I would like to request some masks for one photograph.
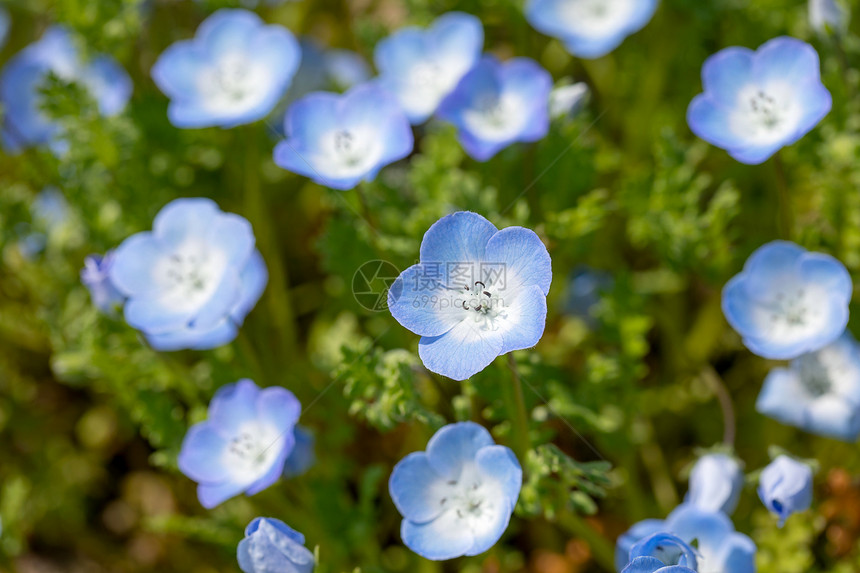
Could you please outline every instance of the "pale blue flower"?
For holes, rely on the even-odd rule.
[[[315,565],[314,554],[305,547],[305,539],[302,534],[294,530],[278,519],[258,517],[247,526],[244,539],[238,544],[237,555],[240,569],[245,573],[311,573]]]
[[[286,461],[283,473],[284,477],[295,477],[306,473],[315,461],[314,445],[315,441],[314,435],[308,430],[300,426],[296,426],[294,433],[295,444],[293,449]]]
[[[464,380],[486,368],[497,356],[536,345],[544,331],[547,308],[546,299],[552,279],[551,259],[545,246],[533,231],[520,227],[510,227],[500,230],[482,216],[471,212],[459,212],[444,217],[432,225],[424,236],[420,249],[420,262],[402,272],[389,290],[388,305],[392,315],[403,326],[422,337],[419,343],[419,356],[429,370],[456,380]]]
[[[688,491],[685,502],[706,511],[715,512],[733,513],[737,506],[744,486],[744,476],[740,463],[734,458],[725,454],[705,454],[696,462],[690,474]]]
[[[254,234],[248,221],[240,216],[222,212],[209,198],[176,199],[163,208],[155,218],[152,231],[139,233],[128,238],[116,249],[115,258],[109,272],[110,279],[119,291],[128,298],[124,311],[126,322],[143,333],[151,346],[157,350],[208,349],[227,344],[235,338],[244,319],[262,295],[268,279],[266,266],[255,246]]]
[[[743,338],[744,344],[754,353],[769,359],[793,359],[805,353],[820,349],[837,339],[844,332],[848,319],[848,305],[853,292],[851,278],[843,265],[831,256],[807,251],[792,242],[774,241],[759,248],[749,257],[742,272],[728,282],[722,292],[722,309],[729,323]]]
[[[848,28],[850,17],[850,11],[847,6],[838,0],[809,0],[809,21],[812,28],[820,34],[824,34],[835,33],[840,34],[845,32]]]
[[[750,538],[743,534],[736,532],[731,521],[724,513],[707,511],[686,503],[677,507],[665,521],[650,519],[637,523],[618,539],[616,546],[616,567],[619,572],[624,571],[629,562],[632,548],[640,541],[658,533],[668,533],[678,537],[686,544],[695,545],[699,573],[754,573],[756,546]]]
[[[552,90],[549,97],[549,111],[551,119],[573,118],[585,105],[590,95],[590,90],[587,84],[581,82],[567,85],[559,85]]]
[[[125,297],[115,286],[110,279],[109,272],[115,255],[114,251],[109,251],[103,256],[95,254],[85,257],[84,266],[80,273],[81,281],[88,289],[94,306],[104,313],[110,315],[115,315],[125,302]]]
[[[0,74],[0,102],[4,108],[4,122],[2,130],[3,145],[9,151],[14,153],[30,146],[49,145],[56,155],[64,153],[68,148],[59,126],[41,110],[45,100],[41,92],[51,74],[66,82],[73,82],[85,89],[98,105],[99,112],[106,117],[116,115],[124,109],[131,95],[133,86],[127,73],[109,56],[97,56],[88,61],[83,61],[73,39],[65,29],[60,27],[50,27],[39,41],[29,45],[9,60]]]
[[[460,80],[475,64],[480,58],[484,39],[483,28],[480,20],[474,16],[458,12],[451,12],[438,17],[428,29],[412,27],[402,28],[377,44],[374,54],[375,63],[379,71],[379,84],[394,95],[413,124],[423,123],[435,112],[444,98],[454,90]]]
[[[656,533],[638,542],[631,548],[629,556],[630,561],[621,573],[697,573],[697,562],[694,549],[678,537],[667,533]]]
[[[285,119],[286,140],[279,143],[274,150],[274,161],[279,167],[310,178],[320,184],[334,189],[345,190],[353,188],[363,180],[373,180],[382,167],[404,158],[411,153],[414,142],[410,124],[397,103],[390,94],[373,85],[363,84],[351,89],[343,95],[325,92],[312,93],[291,105]]]
[[[516,142],[532,142],[542,139],[549,131],[549,96],[552,89],[552,79],[549,73],[529,58],[515,58],[502,63],[492,56],[485,56],[463,78],[454,90],[440,104],[437,114],[440,119],[450,122],[457,127],[459,141],[468,154],[478,161],[486,161],[504,148]]]
[[[767,376],[756,404],[757,411],[786,424],[794,426],[816,434],[854,443],[860,435],[860,347],[848,331],[844,335],[832,343],[819,350],[802,355],[791,362],[789,368],[774,368]]]
[[[185,437],[178,459],[178,465],[183,474],[198,483],[198,499],[204,507],[211,508],[239,494],[254,495],[274,484],[282,475],[285,463],[295,444],[294,429],[302,407],[292,392],[280,387],[259,388],[249,379],[219,388],[210,403],[208,419],[191,427]]]
[[[767,508],[779,518],[779,527],[783,526],[786,520],[791,514],[808,510],[812,502],[813,473],[810,467],[785,455],[780,455],[761,472],[758,491],[760,499]]]
[[[526,16],[531,25],[537,30],[562,41],[569,52],[578,57],[589,59],[597,58],[607,54],[619,46],[625,38],[642,29],[652,19],[658,4],[657,0],[529,0],[526,6]]]
[[[696,135],[714,145],[724,149],[735,159],[746,164],[760,164],[782,148],[796,142],[812,129],[829,113],[832,103],[831,95],[821,82],[819,56],[812,46],[794,38],[780,37],[763,44],[756,52],[739,46],[724,49],[707,60],[702,69],[704,92],[693,99],[687,113],[688,125]]]
[[[496,444],[487,430],[471,421],[444,426],[429,441],[426,452],[411,453],[396,465],[389,481],[389,491],[397,508],[403,516],[401,535],[405,544],[416,553],[430,560],[446,560],[465,555],[472,556],[486,552],[497,542],[506,529],[517,501],[522,484],[522,469],[511,449]]]
[[[171,100],[167,113],[171,123],[180,128],[198,128],[216,126],[227,128],[255,122],[267,116],[286,92],[299,65],[301,54],[298,42],[286,28],[278,25],[268,25],[255,14],[246,10],[223,9],[214,13],[200,25],[194,39],[176,42],[162,53],[151,72],[154,82]]]

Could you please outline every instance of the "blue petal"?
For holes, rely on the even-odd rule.
[[[273,519],[258,518],[255,530],[243,540],[244,548],[240,547],[240,566],[248,567],[248,573],[310,573],[314,566],[314,554],[303,546],[304,538],[281,521]]]
[[[213,484],[199,484],[197,489],[198,499],[202,506],[207,509],[211,509],[219,505],[225,501],[242,493],[246,487],[245,484],[237,483],[229,481]]]
[[[731,149],[728,150],[730,156],[741,163],[749,165],[759,165],[763,163],[783,147],[786,143],[781,141],[772,144],[764,145],[756,145]]]
[[[246,495],[254,495],[266,489],[274,484],[281,478],[286,460],[293,448],[295,443],[295,436],[291,429],[279,435],[276,441],[269,445],[268,448],[278,448],[278,454],[272,461],[265,474],[247,486]]]
[[[464,555],[474,545],[474,537],[471,532],[461,524],[454,511],[448,511],[429,523],[417,524],[405,519],[401,525],[401,536],[405,545],[414,552],[427,559],[439,561],[450,559]]]
[[[687,112],[687,122],[692,132],[700,138],[714,145],[724,149],[735,149],[745,144],[745,140],[731,129],[730,109],[717,104],[711,96],[706,94],[699,94],[692,101]]]
[[[254,13],[246,10],[236,9],[220,9],[210,16],[199,26],[195,39],[210,57],[217,59],[222,55],[237,51],[243,51],[254,39],[264,25],[263,21]]]
[[[807,395],[797,374],[792,370],[781,368],[775,368],[768,373],[756,402],[756,411],[784,423],[798,427],[802,427],[805,419],[805,411],[808,405],[807,401],[798,399]]]
[[[659,571],[661,573],[668,573],[666,565],[663,562],[656,558],[648,556],[641,556],[636,558],[626,566],[622,573],[654,573]]]
[[[687,543],[697,541],[700,551],[707,554],[716,554],[727,536],[734,532],[734,528],[730,519],[724,513],[706,511],[689,504],[683,504],[672,512],[665,522],[666,530],[671,532]]]
[[[241,324],[260,299],[266,287],[268,280],[268,270],[259,250],[254,250],[251,254],[245,267],[241,273],[240,278],[242,285],[239,300],[230,312],[230,316],[235,323]]]
[[[685,502],[707,511],[731,514],[737,506],[744,483],[744,477],[740,465],[736,459],[724,454],[709,454],[702,457],[697,461],[690,474],[688,493]]]
[[[492,445],[481,448],[476,455],[476,464],[480,472],[489,478],[497,480],[501,483],[503,493],[509,501],[509,511],[513,512],[517,502],[522,485],[523,473],[520,464],[515,455],[509,448],[498,445]]]
[[[458,212],[446,216],[434,223],[424,235],[420,249],[420,259],[422,263],[454,263],[473,264],[484,259],[487,244],[492,236],[498,231],[495,226],[482,216],[472,212]]]
[[[278,386],[273,386],[260,391],[256,400],[256,411],[260,420],[267,422],[280,431],[292,434],[293,429],[299,418],[301,411],[301,404],[293,393],[286,389]]]
[[[229,443],[224,436],[214,429],[209,422],[202,422],[191,427],[184,438],[178,458],[178,467],[184,475],[197,482],[220,482],[226,479],[229,473],[221,461],[223,452]]]
[[[758,248],[749,258],[744,266],[743,274],[747,281],[745,288],[749,295],[757,299],[765,296],[773,290],[774,286],[791,279],[797,272],[798,264],[807,251],[794,243],[786,241],[772,241]]]
[[[208,330],[220,325],[229,315],[230,311],[236,304],[240,296],[241,282],[237,273],[228,270],[206,303],[200,308],[196,312],[191,323],[192,328],[198,328],[202,330]]]
[[[565,42],[565,48],[572,54],[584,59],[596,59],[608,54],[621,45],[628,35],[627,31],[619,30],[604,37],[592,38],[580,36],[564,38]]]
[[[408,268],[398,277],[389,290],[387,300],[389,309],[393,317],[404,327],[421,336],[440,336],[467,318],[465,309],[458,307],[458,301],[463,300],[463,289],[455,290],[453,286],[448,287],[447,282],[445,265],[419,263]]]
[[[750,538],[745,535],[737,533],[733,533],[724,540],[717,559],[717,566],[711,568],[720,571],[735,573],[755,573],[756,569],[755,564],[755,557],[757,549],[755,544]]]
[[[245,537],[250,536],[257,532],[262,524],[266,523],[283,535],[301,545],[305,545],[305,538],[303,534],[293,529],[281,520],[274,518],[257,517],[249,523],[245,530]]]
[[[615,560],[616,570],[621,571],[628,564],[629,560],[630,549],[641,540],[654,534],[665,530],[665,521],[656,519],[646,519],[635,524],[617,539],[616,543]]]
[[[148,334],[162,334],[182,329],[188,325],[193,317],[193,310],[185,307],[177,308],[161,297],[151,298],[129,298],[124,309],[125,321],[131,326]]]
[[[534,285],[539,287],[545,296],[548,295],[552,279],[551,259],[545,245],[532,230],[521,227],[509,227],[496,232],[487,243],[484,256],[486,261],[505,264],[506,288],[515,289]]]
[[[193,98],[198,95],[198,71],[206,62],[205,55],[198,49],[193,41],[179,41],[168,47],[159,57],[150,72],[152,78],[160,90],[170,98]]]
[[[850,301],[853,293],[853,285],[850,275],[844,265],[833,257],[820,253],[805,253],[800,260],[800,274],[806,283],[815,285],[826,290],[831,297],[846,304]]]
[[[425,367],[429,370],[455,380],[462,381],[483,370],[497,357],[501,354],[504,348],[504,336],[497,332],[488,332],[476,326],[473,320],[464,320],[442,335],[435,337],[423,337],[419,342],[419,355]]]
[[[190,238],[198,238],[207,237],[212,227],[223,214],[214,201],[206,198],[184,198],[174,200],[164,206],[156,216],[153,222],[153,233],[164,248],[177,248]]]
[[[453,480],[459,479],[462,468],[465,463],[474,461],[479,451],[485,447],[495,445],[490,433],[484,427],[472,422],[461,422],[445,426],[436,432],[429,442],[426,450],[429,463],[438,474],[448,479]]]
[[[447,509],[445,503],[448,490],[445,478],[433,469],[425,452],[415,452],[408,455],[396,464],[389,480],[389,492],[394,503],[398,510],[405,519],[417,523],[425,523],[436,518]]]
[[[437,18],[428,32],[428,36],[434,48],[439,51],[439,56],[445,59],[448,64],[455,59],[461,62],[462,67],[467,70],[480,57],[484,42],[484,34],[482,22],[473,15],[461,12],[448,12]]]
[[[816,81],[820,79],[820,61],[817,53],[812,46],[800,40],[789,37],[778,37],[767,42],[758,49],[755,56],[753,71],[755,77],[761,82],[775,81],[798,86],[810,81]]]
[[[414,142],[412,131],[408,120],[395,99],[387,92],[372,84],[364,84],[351,89],[343,97],[339,103],[339,114],[345,128],[359,131],[364,130],[375,131],[383,144],[383,153],[378,165],[381,166],[394,162],[407,156],[412,152]]]
[[[549,96],[552,90],[553,84],[552,76],[536,62],[528,58],[514,58],[507,61],[499,72],[503,87],[503,93],[519,97],[526,108],[519,111],[528,117],[525,123],[525,127],[516,140],[529,142],[541,139],[548,133],[550,121],[549,116]]]
[[[516,294],[512,302],[508,307],[508,320],[511,324],[502,332],[503,344],[499,354],[505,354],[512,351],[534,347],[542,337],[545,327],[547,311],[546,297],[536,284],[525,288],[522,292]],[[506,295],[504,291],[499,295],[504,299]]]
[[[223,386],[214,395],[209,406],[209,418],[214,426],[226,436],[233,436],[237,435],[241,427],[245,422],[257,420],[257,398],[260,392],[258,387],[251,380],[243,379],[236,383]]]
[[[238,329],[235,323],[229,318],[225,318],[209,329],[197,328],[187,325],[177,330],[166,332],[145,334],[147,342],[155,351],[174,351],[186,349],[197,350],[207,350],[226,345],[235,339],[238,333]]]
[[[755,52],[746,48],[736,47],[729,47],[706,59],[702,69],[702,80],[705,92],[718,104],[733,107],[737,101],[738,92],[744,87],[753,81],[753,64]]]
[[[136,296],[140,295],[155,296],[161,289],[160,283],[156,281],[152,271],[155,264],[164,257],[161,247],[151,233],[143,232],[130,236],[116,249],[113,263],[109,270],[110,281],[126,296]]]
[[[478,105],[484,101],[499,97],[502,90],[502,83],[499,77],[502,65],[494,56],[484,56],[461,80],[455,90],[451,93],[441,102],[437,111],[437,116],[441,119],[462,128],[464,123],[464,113],[474,105]]]
[[[832,107],[832,96],[825,86],[817,81],[798,88],[797,101],[798,105],[802,108],[803,114],[800,119],[795,133],[785,141],[785,145],[789,145],[799,140],[816,126],[830,111]]]
[[[808,405],[802,422],[800,426],[815,434],[834,438],[851,443],[855,442],[860,434],[860,411],[856,405],[836,395],[829,395],[818,398]]]
[[[763,470],[760,476],[759,487],[759,496],[766,507],[780,517],[780,526],[784,523],[785,519],[794,512],[803,511],[810,507],[812,499],[812,472],[809,466],[782,454]]]
[[[125,70],[114,59],[104,56],[99,56],[93,60],[84,72],[83,81],[98,103],[100,113],[105,116],[112,116],[121,112],[126,106],[133,90],[133,83]]]
[[[306,473],[315,462],[314,444],[315,440],[314,435],[308,430],[300,426],[296,426],[294,430],[294,447],[285,461],[283,475],[285,477],[294,477]]]

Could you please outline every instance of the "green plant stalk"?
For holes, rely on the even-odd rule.
[[[785,166],[782,159],[781,152],[777,152],[773,157],[773,162],[775,174],[774,179],[777,193],[778,215],[778,228],[780,237],[786,240],[791,240],[792,233],[794,225],[794,221]]]
[[[527,455],[531,448],[531,443],[529,433],[528,413],[525,402],[522,386],[522,380],[512,352],[507,354],[508,366],[512,375],[512,391],[508,393],[512,397],[508,404],[509,414],[514,421],[513,434],[513,443],[517,456],[521,463],[524,463]]]

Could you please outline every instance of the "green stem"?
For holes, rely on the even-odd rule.
[[[781,153],[777,152],[773,157],[773,162],[775,174],[775,182],[776,186],[779,217],[778,222],[779,235],[786,240],[790,240],[792,234],[794,223],[791,202],[791,198],[788,189],[788,184],[786,170],[782,158]]]
[[[736,421],[732,399],[724,382],[711,365],[705,367],[703,375],[713,390],[718,400],[723,415],[724,425],[724,429],[723,442],[729,446],[734,446],[736,431]]]
[[[513,441],[517,455],[521,463],[525,463],[526,457],[531,448],[529,429],[528,413],[525,402],[522,386],[522,381],[513,353],[508,353],[508,366],[512,373],[513,391],[513,411],[511,415],[515,422],[513,434]]]
[[[595,561],[606,571],[615,572],[615,554],[613,544],[577,514],[567,512],[559,516],[557,523],[569,533],[581,539],[587,543],[591,549]]]

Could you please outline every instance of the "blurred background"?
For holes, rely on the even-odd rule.
[[[44,148],[0,156],[0,570],[26,573],[171,572],[198,573],[237,571],[235,551],[245,525],[258,514],[279,518],[305,534],[310,547],[318,546],[321,572],[365,572],[570,573],[606,571],[616,536],[643,517],[663,518],[684,496],[687,472],[698,452],[722,441],[725,417],[716,393],[726,387],[736,418],[736,451],[749,472],[766,465],[771,444],[820,461],[813,511],[796,516],[780,531],[749,486],[733,519],[757,543],[760,572],[860,572],[860,457],[856,446],[806,434],[756,414],[753,405],[770,364],[746,351],[720,311],[720,289],[755,248],[780,236],[839,257],[856,278],[860,267],[860,86],[858,25],[841,38],[812,31],[805,0],[663,0],[653,20],[607,57],[579,60],[525,22],[522,0],[306,0],[256,8],[267,22],[283,24],[304,41],[304,67],[286,100],[316,89],[338,90],[349,81],[327,72],[319,57],[332,49],[350,49],[370,63],[375,43],[403,25],[423,25],[454,8],[477,15],[484,22],[487,52],[535,58],[559,81],[583,81],[591,88],[588,103],[573,115],[554,122],[548,137],[533,145],[513,145],[485,164],[465,157],[450,127],[432,122],[417,129],[415,154],[350,192],[332,191],[275,167],[270,155],[281,128],[279,116],[237,129],[178,130],[167,121],[167,99],[150,80],[149,69],[167,45],[188,37],[217,6],[239,6],[238,1],[147,0],[2,0],[12,20],[0,65],[59,22],[73,32],[83,52],[112,54],[134,79],[134,94],[124,113],[104,119],[78,89],[60,82],[45,91],[45,108],[66,130],[70,151],[59,158]],[[510,444],[510,373],[502,358],[464,384],[429,374],[417,359],[417,339],[374,302],[386,287],[386,272],[366,284],[357,271],[369,262],[384,261],[400,271],[414,262],[424,230],[454,209],[479,211],[498,227],[521,225],[534,229],[550,248],[554,270],[546,333],[535,350],[515,353],[526,387],[534,444],[517,513],[503,539],[485,555],[439,564],[421,559],[404,548],[386,482],[394,464],[407,453],[421,449],[443,423],[472,418],[491,429],[498,442]],[[175,197],[205,196],[250,219],[271,273],[269,286],[235,343],[210,352],[153,353],[122,320],[98,313],[78,277],[86,255],[111,249],[132,233],[149,229],[155,212]],[[701,91],[700,68],[706,57],[732,44],[753,48],[780,34],[810,41],[821,53],[823,81],[834,97],[833,110],[817,129],[782,153],[783,167],[772,161],[758,167],[743,166],[691,135],[684,116],[690,99]],[[217,388],[243,377],[292,390],[304,405],[302,423],[316,434],[316,464],[305,474],[205,512],[196,499],[195,484],[176,469],[177,452],[189,425],[205,418],[208,401]],[[779,185],[789,189],[788,220],[778,207]]]

